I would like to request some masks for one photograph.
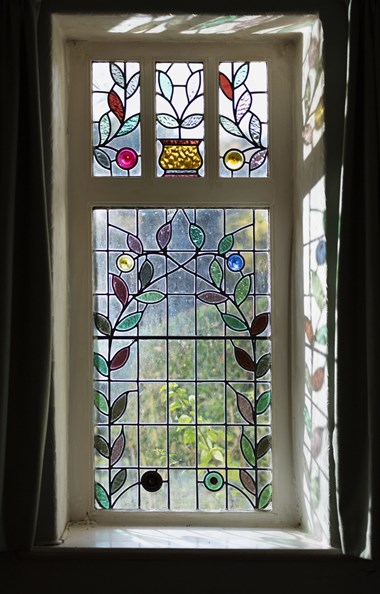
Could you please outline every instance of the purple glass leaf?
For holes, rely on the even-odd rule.
[[[141,242],[139,238],[133,234],[129,233],[127,239],[127,244],[130,249],[130,250],[139,255],[143,254],[143,247]]]
[[[211,291],[206,291],[199,294],[198,298],[202,301],[209,304],[219,304],[226,301],[227,297],[217,292]]]
[[[237,404],[239,411],[242,416],[248,423],[253,424],[254,424],[254,411],[251,403],[247,397],[240,393],[237,393]]]
[[[240,470],[240,480],[243,485],[250,493],[255,495],[256,493],[256,485],[254,480],[250,474],[245,470]]]
[[[263,332],[266,328],[268,324],[269,320],[269,315],[267,312],[263,312],[265,313],[260,314],[253,319],[250,328],[250,334],[254,336],[255,336]]]
[[[163,249],[169,244],[171,238],[172,232],[172,226],[170,222],[165,224],[157,231],[156,238],[157,242],[160,248]]]
[[[237,123],[241,123],[240,122],[246,113],[247,113],[251,106],[252,100],[251,94],[247,91],[240,97],[240,98],[237,104],[236,109],[236,119]]]
[[[234,347],[234,352],[236,360],[240,366],[244,369],[248,371],[254,372],[255,370],[255,364],[253,360],[249,354],[244,350],[238,347]]]
[[[111,466],[115,464],[121,457],[124,451],[125,445],[125,438],[124,434],[123,429],[122,429],[119,435],[114,442],[111,451],[111,458],[110,460]]]
[[[110,370],[113,371],[118,369],[122,367],[127,361],[129,357],[130,351],[130,347],[125,347],[118,351],[113,357],[110,364]]]
[[[251,171],[257,169],[262,166],[265,161],[266,160],[268,151],[267,152],[266,148],[255,153],[251,158],[249,165]]]
[[[113,289],[115,293],[115,294],[119,300],[125,306],[128,300],[129,292],[128,287],[122,278],[118,277],[117,275],[113,275],[112,280]]]

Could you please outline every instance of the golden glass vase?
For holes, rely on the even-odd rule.
[[[160,139],[162,146],[162,150],[159,159],[159,164],[164,171],[163,176],[168,177],[199,177],[199,171],[203,162],[202,157],[199,151],[199,146],[202,140],[198,139]]]

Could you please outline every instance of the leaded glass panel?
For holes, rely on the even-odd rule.
[[[101,509],[178,511],[271,510],[272,476],[271,441],[270,241],[268,209],[100,209],[93,210],[94,270],[94,439],[95,507]]]

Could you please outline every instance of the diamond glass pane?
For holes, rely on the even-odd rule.
[[[94,277],[94,437],[95,507],[99,509],[182,511],[239,511],[271,509],[272,479],[271,432],[270,240],[269,209],[95,209],[93,213]]]

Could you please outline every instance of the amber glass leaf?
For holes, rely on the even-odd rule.
[[[264,376],[269,370],[271,366],[271,356],[269,353],[262,356],[257,363],[256,374],[257,378]]]
[[[263,414],[267,410],[270,405],[271,401],[271,391],[269,390],[267,391],[262,393],[259,397],[257,401],[256,410],[257,414]]]
[[[100,332],[105,335],[110,335],[112,331],[112,327],[110,322],[108,318],[102,314],[98,313],[94,313],[94,321],[95,325],[99,332]]]
[[[111,110],[119,120],[121,122],[123,121],[124,115],[124,110],[123,105],[120,98],[116,92],[112,90],[111,90],[108,95],[108,103]]]
[[[272,439],[271,435],[267,435],[260,439],[260,440],[257,445],[257,451],[256,449],[258,459],[263,457],[271,448],[272,444]]]
[[[121,431],[119,435],[114,442],[111,451],[111,457],[110,462],[112,467],[119,459],[120,459],[123,454],[125,446],[125,438],[123,429],[121,429]]]
[[[198,298],[202,301],[209,304],[219,304],[226,301],[227,297],[226,296],[214,291],[206,291],[199,294]]]
[[[246,461],[253,467],[255,467],[255,454],[254,447],[251,441],[242,433],[240,443],[241,450]]]
[[[219,84],[221,89],[225,95],[228,99],[232,100],[233,96],[233,89],[230,81],[225,74],[221,73],[219,73]]]
[[[104,357],[98,353],[94,353],[94,365],[98,372],[103,375],[106,376],[108,375],[108,364]]]
[[[254,372],[255,370],[255,364],[253,360],[249,354],[244,350],[238,347],[234,347],[234,352],[236,360],[240,366],[244,369],[248,371]]]
[[[251,286],[251,279],[249,275],[242,277],[236,285],[234,293],[235,301],[238,306],[242,304],[248,296]]]
[[[142,316],[142,312],[138,312],[136,313],[130,314],[123,318],[116,327],[116,330],[121,331],[128,331],[132,329],[136,326],[138,325]]]
[[[113,275],[112,279],[112,283],[113,289],[115,294],[119,300],[123,305],[126,305],[129,295],[128,287],[127,285],[122,278],[115,275]]]
[[[254,424],[254,412],[252,404],[246,396],[240,393],[237,393],[237,405],[240,413],[245,420],[250,424]]]
[[[94,446],[99,453],[103,456],[107,458],[109,457],[109,448],[108,444],[104,438],[99,435],[95,435],[94,438]]]
[[[128,233],[127,240],[127,244],[130,249],[130,250],[139,255],[143,254],[143,247],[141,242],[139,238],[136,236],[130,233]]]
[[[112,480],[111,485],[111,494],[113,494],[117,492],[125,483],[127,476],[127,470],[125,469],[121,469],[114,477]]]
[[[153,266],[149,260],[145,260],[141,267],[139,275],[140,277],[141,287],[144,288],[149,284],[152,278],[154,273],[154,269]]]
[[[310,343],[313,344],[315,337],[312,325],[312,323],[309,318],[308,319],[305,315],[305,330],[306,336]]]
[[[272,499],[272,486],[271,484],[267,484],[261,491],[259,497],[258,503],[258,507],[260,510],[264,509],[268,506]]]
[[[250,330],[250,334],[254,336],[255,336],[263,332],[267,327],[269,320],[269,314],[265,312],[265,313],[260,314],[253,319],[251,325]]]
[[[104,509],[109,509],[110,507],[110,502],[109,497],[106,491],[103,486],[98,483],[95,483],[95,498],[98,504]]]
[[[156,235],[156,239],[159,246],[162,249],[166,248],[169,243],[171,239],[172,233],[172,226],[170,222],[169,222],[160,227]]]
[[[254,495],[256,492],[256,485],[254,480],[250,474],[245,470],[241,469],[239,474],[240,478],[240,480],[243,485],[250,493]]]
[[[262,166],[265,161],[266,160],[268,151],[266,149],[262,149],[253,154],[250,160],[249,165],[250,170],[252,171]]]
[[[129,346],[119,350],[113,357],[110,364],[110,370],[113,371],[118,369],[122,367],[127,361],[129,357],[130,352],[130,348]]]
[[[94,403],[97,409],[102,413],[106,415],[108,415],[109,409],[108,402],[104,394],[96,390],[94,390]]]
[[[114,402],[111,408],[111,423],[115,422],[122,417],[125,411],[127,406],[128,394],[126,391],[125,393],[121,394]]]
[[[223,271],[219,263],[215,258],[211,263],[209,269],[210,277],[214,284],[218,287],[220,287],[222,282],[223,276]]]
[[[221,314],[223,320],[227,326],[233,330],[238,331],[243,331],[248,329],[245,323],[239,318],[238,317],[231,314]]]
[[[110,64],[110,69],[111,75],[115,83],[121,87],[124,88],[125,84],[125,79],[123,71],[120,68],[117,64],[113,63]]]
[[[205,235],[203,229],[197,225],[193,224],[191,224],[189,228],[189,235],[192,242],[199,250],[203,246],[205,239]]]
[[[314,391],[320,391],[324,383],[325,376],[325,372],[324,368],[320,367],[313,374],[311,378],[311,386]]]
[[[233,246],[234,242],[234,238],[232,234],[228,234],[221,239],[218,246],[218,251],[220,255],[222,255],[231,250]]]

